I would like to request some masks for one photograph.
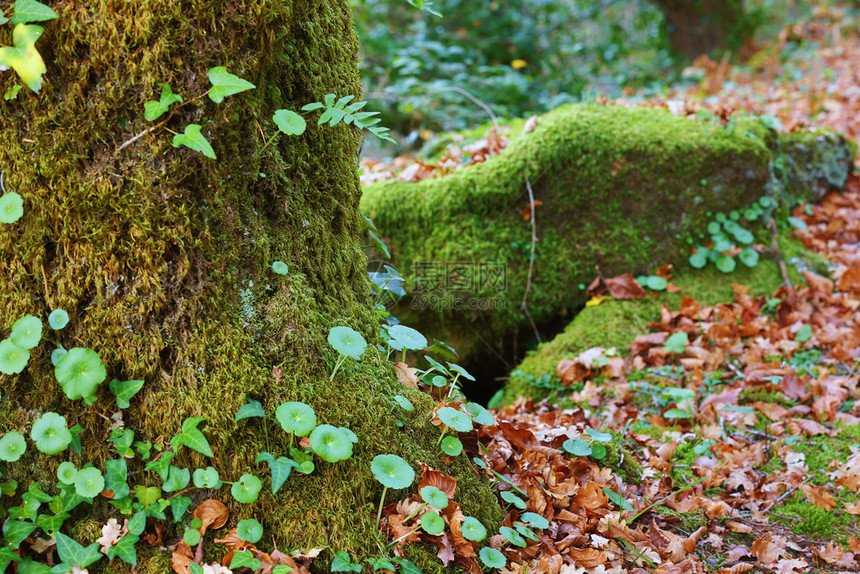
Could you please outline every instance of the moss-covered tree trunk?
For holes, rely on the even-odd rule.
[[[654,0],[664,14],[666,29],[671,46],[681,56],[691,60],[702,54],[707,54],[717,49],[726,48],[732,49],[736,48],[751,35],[755,28],[754,23],[746,12],[743,0]]]
[[[425,421],[429,400],[399,384],[383,357],[368,351],[360,362],[348,361],[332,384],[327,377],[337,356],[325,340],[331,326],[348,324],[373,342],[378,331],[358,238],[361,228],[356,163],[361,134],[352,126],[320,127],[309,117],[307,132],[263,148],[276,108],[296,109],[329,93],[358,95],[357,44],[347,0],[193,0],[67,0],[50,3],[60,18],[46,23],[36,46],[48,63],[43,87],[38,95],[24,88],[14,100],[0,100],[0,164],[7,189],[23,195],[24,217],[0,228],[0,300],[5,337],[14,320],[28,313],[43,319],[46,334],[21,375],[0,375],[0,434],[13,429],[27,435],[35,418],[52,409],[82,427],[83,454],[40,455],[28,440],[28,454],[17,463],[0,463],[3,480],[18,479],[18,496],[32,480],[51,493],[59,461],[102,465],[117,455],[110,450],[108,417],[119,411],[105,381],[93,406],[64,398],[49,357],[55,347],[89,347],[99,352],[111,378],[146,381],[123,414],[123,424],[139,438],[166,447],[187,416],[206,417],[202,428],[216,455],[210,459],[182,447],[172,464],[192,469],[213,465],[227,481],[249,472],[264,478],[264,493],[256,504],[238,505],[227,491],[190,491],[195,502],[214,495],[228,503],[237,518],[257,517],[283,550],[316,547],[349,550],[354,558],[379,552],[373,507],[382,489],[369,472],[370,459],[379,452],[398,453],[416,466],[419,460],[459,477],[458,498],[466,512],[489,519],[497,514],[489,492],[461,458],[445,467],[434,445],[439,432]],[[351,428],[359,437],[352,460],[333,464],[320,461],[312,475],[293,475],[276,496],[268,488],[266,465],[253,463],[260,450],[286,455],[288,438],[255,418],[233,423],[235,413],[249,399],[259,400],[270,414],[284,400],[304,401],[316,409],[319,422]],[[120,512],[98,500],[95,507],[81,506],[62,529],[86,544],[99,534],[97,526]],[[217,65],[257,85],[216,105],[207,96],[207,71]],[[158,99],[163,82],[186,101],[162,125],[125,146],[132,138],[168,117],[146,122],[143,102]],[[171,145],[173,134],[193,123],[200,124],[218,159]],[[401,392],[422,407],[398,430],[390,397]],[[129,461],[129,485],[161,486],[161,479],[136,460]],[[169,555],[140,549],[145,572],[169,571]],[[47,315],[59,307],[69,312],[71,323],[61,331],[48,330]],[[278,259],[290,265],[287,277],[272,273],[271,264]],[[10,70],[0,76],[0,93],[18,80]],[[11,44],[11,23],[0,28],[0,44]],[[21,501],[5,495],[0,502],[6,508]],[[168,529],[166,543],[176,542],[175,532]],[[111,572],[128,567],[115,560]]]

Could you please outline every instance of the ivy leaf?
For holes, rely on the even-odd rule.
[[[289,476],[292,468],[298,468],[299,464],[287,457],[280,457],[276,459],[274,456],[267,452],[261,452],[255,460],[256,463],[263,462],[267,462],[270,468],[272,476],[272,492],[276,494]]]
[[[184,420],[182,426],[182,431],[175,437],[171,441],[171,445],[175,450],[177,446],[184,445],[208,457],[214,457],[213,453],[207,439],[197,427],[201,422],[206,421],[205,417],[189,417]]]
[[[255,571],[261,567],[261,561],[253,557],[251,553],[247,551],[240,551],[235,553],[229,565],[230,569],[236,569],[242,567],[248,568]]]
[[[241,407],[235,416],[234,420],[237,421],[248,418],[259,417],[265,417],[265,412],[260,402],[255,400],[248,400],[250,401]]]
[[[186,468],[178,468],[171,465],[169,468],[168,479],[163,482],[162,489],[165,492],[175,492],[186,487],[190,480],[191,476],[190,470]]]
[[[117,406],[122,409],[129,408],[130,404],[130,400],[142,387],[145,381],[141,380],[120,381],[117,379],[113,379],[109,385],[110,390],[116,397]]]
[[[109,548],[107,555],[110,559],[117,557],[123,561],[131,565],[136,566],[137,562],[137,557],[135,545],[140,539],[138,536],[131,534],[126,534],[114,545]]]
[[[225,97],[256,88],[254,84],[242,79],[235,75],[228,72],[224,66],[209,69],[208,75],[209,79],[213,86],[210,90],[208,95],[211,100],[216,103],[221,103]]]
[[[0,9],[0,25],[7,23],[10,20],[4,16],[2,9]],[[3,562],[2,561],[2,550],[0,550],[0,570],[6,566],[2,566]]]
[[[165,83],[160,83],[162,90],[159,101],[149,101],[144,104],[145,118],[148,121],[153,121],[168,111],[171,104],[184,101],[181,96],[173,93],[171,87]]]
[[[99,550],[99,545],[97,542],[85,547],[80,544],[73,539],[57,531],[55,538],[57,546],[57,550],[61,560],[66,564],[75,565],[81,568],[85,568],[89,565],[98,560],[103,556]]]
[[[17,549],[20,544],[36,529],[36,525],[32,522],[28,521],[9,519],[4,526],[5,543],[13,549]]]
[[[173,147],[185,146],[195,151],[202,152],[207,158],[216,159],[216,155],[213,148],[201,133],[201,126],[197,124],[189,124],[185,129],[184,133],[175,135],[172,142]]]
[[[11,20],[12,24],[16,24],[51,20],[60,17],[55,11],[48,6],[35,0],[16,0],[14,7],[14,12]]]
[[[21,557],[10,549],[4,547],[0,547],[0,572],[5,572],[6,568],[11,561],[20,561]],[[2,15],[1,11],[0,15]]]
[[[35,43],[44,30],[41,26],[33,25],[18,24],[13,31],[13,41],[14,47],[0,47],[0,72],[11,66],[32,91],[39,92],[42,84],[42,75],[47,71],[43,60],[35,47]]]

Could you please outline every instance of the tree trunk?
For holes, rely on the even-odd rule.
[[[691,60],[702,54],[707,54],[718,49],[736,49],[753,33],[752,24],[745,12],[743,0],[654,0],[664,14],[669,40],[672,47],[678,54],[686,59]]]
[[[232,507],[231,526],[240,518],[257,518],[282,550],[318,547],[349,551],[354,559],[379,553],[373,506],[382,490],[369,471],[371,457],[381,452],[399,454],[414,465],[419,460],[457,477],[459,503],[490,526],[498,517],[498,505],[461,456],[445,469],[435,442],[439,432],[426,422],[431,400],[398,384],[388,363],[370,348],[361,361],[347,361],[333,384],[328,377],[337,356],[325,339],[331,326],[348,324],[374,343],[378,330],[359,241],[362,224],[356,168],[361,134],[353,126],[318,127],[313,113],[302,137],[283,136],[263,151],[264,142],[275,130],[271,114],[280,107],[295,110],[330,93],[360,95],[356,42],[348,0],[248,0],[244,2],[159,0],[67,0],[50,3],[59,14],[36,44],[48,66],[39,95],[24,88],[13,101],[0,100],[0,164],[7,188],[24,196],[24,216],[15,223],[0,225],[0,302],[6,328],[27,313],[45,322],[45,335],[21,375],[0,375],[0,434],[11,429],[27,435],[36,417],[51,410],[84,427],[82,457],[67,451],[55,456],[40,455],[29,441],[27,456],[2,468],[3,480],[18,479],[20,495],[34,479],[48,492],[56,491],[56,467],[63,459],[104,469],[104,461],[118,457],[110,448],[108,418],[119,410],[105,381],[93,406],[66,399],[55,378],[50,356],[56,345],[97,350],[112,379],[146,381],[122,416],[136,438],[166,447],[187,416],[206,417],[202,428],[216,455],[210,459],[182,447],[172,464],[192,469],[214,466],[226,482],[250,471],[265,480],[260,501],[242,506],[222,491],[191,491],[195,502],[216,496]],[[257,418],[234,422],[236,411],[250,399],[259,400],[270,414],[284,401],[303,401],[315,408],[319,422],[351,428],[359,437],[352,459],[332,464],[319,461],[311,475],[293,474],[276,496],[268,488],[266,465],[253,463],[260,451],[287,454],[289,437]],[[120,513],[99,498],[95,506],[82,505],[62,530],[88,545],[106,518]],[[144,102],[158,99],[160,83],[166,83],[187,102],[160,127],[123,147],[132,137],[164,120],[144,121]],[[204,95],[210,86],[206,71],[220,65],[257,87],[216,104]],[[217,154],[217,161],[187,148],[172,148],[172,134],[198,123]],[[404,393],[419,407],[401,431],[395,424],[391,396]],[[129,485],[161,486],[161,479],[138,459],[129,460]],[[139,545],[145,572],[169,571],[169,555]],[[72,321],[61,331],[49,330],[46,316],[57,307],[68,311]],[[435,552],[410,550],[428,573]],[[279,259],[290,265],[287,277],[272,273],[271,264]],[[0,93],[18,80],[11,71],[0,75]],[[166,532],[166,545],[175,542],[186,524]],[[0,27],[0,44],[10,45],[10,24]],[[20,497],[0,499],[6,508],[20,502]],[[110,571],[129,567],[115,559]]]

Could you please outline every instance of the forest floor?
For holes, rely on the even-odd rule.
[[[508,564],[499,571],[559,574],[859,572],[860,558],[860,375],[857,371],[860,335],[860,176],[854,174],[843,194],[830,194],[818,205],[797,207],[792,214],[806,225],[795,233],[807,247],[833,261],[830,278],[804,272],[806,284],[782,288],[769,297],[750,298],[743,286],[735,286],[735,302],[706,307],[686,297],[678,309],[663,308],[662,317],[618,356],[605,349],[593,349],[558,366],[564,389],[550,402],[519,401],[496,413],[496,424],[480,429],[479,466],[496,482],[508,510],[501,533],[491,538],[489,545],[503,553]],[[830,127],[856,141],[860,132],[860,48],[856,24],[839,7],[821,7],[810,20],[788,27],[742,69],[700,58],[691,72],[700,83],[671,91],[663,98],[634,103],[634,97],[615,103],[668,107],[675,113],[694,115],[705,109],[724,119],[742,109],[769,116],[781,131],[807,127]],[[403,158],[393,164],[368,163],[366,174],[410,180],[439,176],[502,151],[506,136],[493,133],[458,155],[447,154],[438,165]],[[452,524],[452,533],[420,538],[438,546],[441,560],[478,572],[476,549]],[[409,505],[387,509],[388,524],[403,524]]]

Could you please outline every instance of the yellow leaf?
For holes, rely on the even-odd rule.
[[[47,71],[43,60],[35,47],[35,43],[45,29],[37,25],[17,24],[13,31],[13,41],[14,47],[0,47],[0,72],[11,66],[32,91],[38,92],[41,88],[42,82],[42,75]]]
[[[609,298],[608,296],[593,296],[586,304],[586,308],[591,307],[597,306]]]
[[[528,65],[526,61],[521,59],[516,59],[512,61],[510,65],[516,70],[522,69]]]

